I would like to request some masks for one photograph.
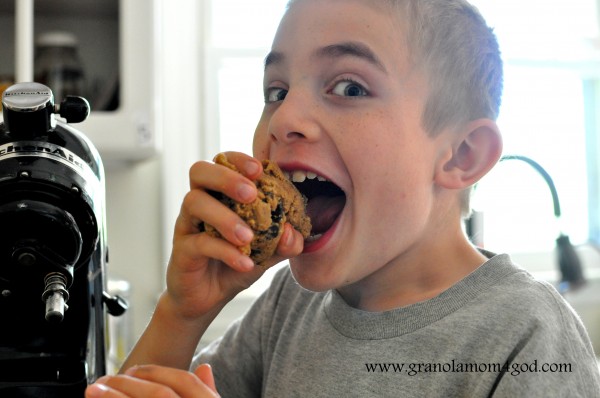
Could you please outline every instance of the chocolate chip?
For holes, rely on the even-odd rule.
[[[282,219],[284,215],[284,209],[282,204],[281,202],[277,205],[276,209],[272,211],[271,216],[273,223],[279,223]]]
[[[277,237],[279,233],[280,228],[278,227],[280,226],[275,224],[270,227],[269,228],[266,235],[268,239],[271,239]]]

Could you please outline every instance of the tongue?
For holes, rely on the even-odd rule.
[[[329,197],[327,196],[320,196],[309,199],[307,206],[307,213],[311,220],[312,226],[312,235],[316,235],[325,232],[332,226],[336,219],[343,209],[345,205],[345,196],[339,196]]]

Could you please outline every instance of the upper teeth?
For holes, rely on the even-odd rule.
[[[291,180],[291,181],[299,183],[303,182],[307,179],[312,180],[316,178],[320,181],[327,181],[324,177],[320,176],[313,172],[308,172],[300,170],[297,170],[292,172],[284,171],[284,174],[286,178]]]

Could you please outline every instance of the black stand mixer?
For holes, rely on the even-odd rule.
[[[69,123],[79,123],[89,115],[89,104],[82,97],[66,97],[60,105],[55,105],[52,90],[39,83],[20,83],[7,88],[2,97],[4,123],[0,123],[0,397],[83,397],[87,385],[106,372],[105,306],[109,313],[120,316],[128,306],[119,296],[112,297],[106,293],[106,265],[108,256],[105,222],[104,174],[101,159],[96,149],[84,135],[56,118],[57,113]]]

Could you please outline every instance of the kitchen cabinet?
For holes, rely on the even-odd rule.
[[[114,165],[126,164],[154,157],[160,151],[161,141],[158,126],[158,110],[155,105],[159,86],[157,82],[159,49],[157,15],[158,2],[154,0],[21,0],[11,1],[3,0],[0,4],[0,80],[19,80],[22,71],[33,80],[34,59],[26,54],[33,54],[35,38],[47,31],[62,31],[74,34],[78,43],[78,50],[85,76],[85,92],[81,94],[90,101],[92,108],[90,118],[75,127],[87,135],[99,150],[105,164]],[[32,3],[31,12],[23,14],[22,6],[28,2]]]

